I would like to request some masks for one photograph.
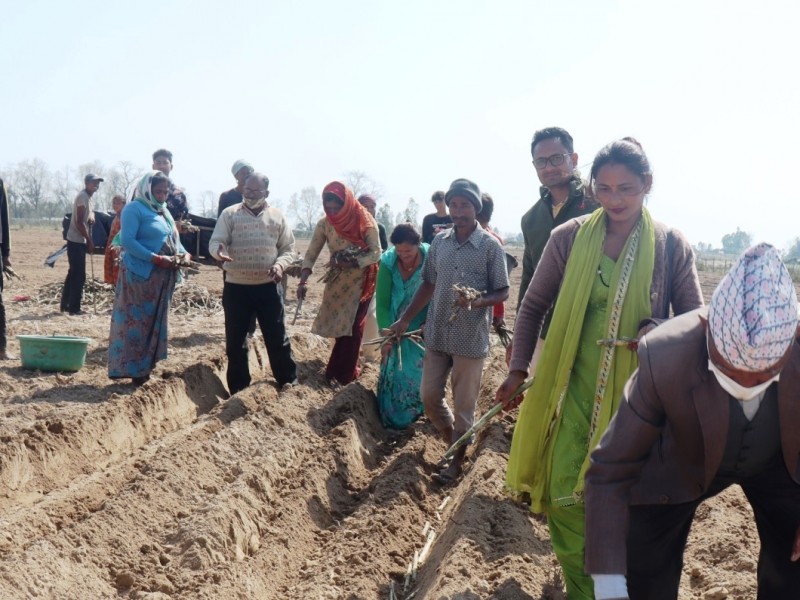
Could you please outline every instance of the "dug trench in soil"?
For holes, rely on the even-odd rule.
[[[337,390],[326,386],[322,373],[330,344],[306,332],[320,300],[311,296],[291,333],[302,385],[279,394],[269,373],[262,341],[255,341],[251,363],[255,384],[225,401],[222,316],[181,315],[171,319],[170,354],[152,381],[136,391],[128,384],[108,383],[104,376],[107,313],[76,319],[9,304],[11,333],[82,333],[95,338],[85,369],[70,376],[26,372],[14,365],[0,367],[0,434],[6,442],[0,446],[0,598],[209,598],[388,598],[392,583],[398,598],[447,598],[562,599],[560,572],[551,551],[544,523],[504,497],[503,482],[514,415],[500,418],[483,432],[469,451],[464,477],[456,486],[443,489],[430,483],[430,473],[445,449],[424,419],[400,435],[382,429],[374,409],[377,368],[368,365],[360,381]],[[699,509],[687,553],[680,598],[753,598],[758,544],[751,513],[739,489],[734,488]],[[498,348],[487,363],[478,412],[487,410],[506,371]],[[423,528],[428,521],[436,532],[427,557],[404,592],[407,567],[426,542]],[[199,276],[203,286],[218,293],[221,277],[213,270]],[[65,266],[46,272],[49,277],[63,279]],[[295,312],[290,293],[287,314]]]

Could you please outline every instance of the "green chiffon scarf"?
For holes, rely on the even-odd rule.
[[[514,495],[529,494],[533,512],[544,512],[549,501],[549,480],[554,442],[561,424],[561,407],[567,390],[593,282],[602,256],[606,229],[606,214],[599,208],[580,227],[568,259],[547,338],[536,370],[534,382],[523,401],[513,436],[506,477],[506,488]],[[636,337],[640,322],[651,315],[650,291],[654,266],[655,238],[652,220],[647,209],[643,207],[641,217],[629,236],[612,273],[604,339],[611,342],[604,346],[599,366],[591,419],[590,433],[574,493],[576,503],[582,500],[585,471],[588,467],[591,450],[597,445],[618,407],[625,383],[638,365],[636,353],[621,345],[615,345],[612,341]]]

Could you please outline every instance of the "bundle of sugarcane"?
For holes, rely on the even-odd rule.
[[[106,308],[110,308],[113,304],[114,294],[114,286],[103,282],[96,279],[88,278],[84,285],[84,293],[88,302],[90,298],[92,303],[99,310]],[[63,282],[54,282],[41,287],[35,299],[37,303],[45,305],[60,305],[63,286]]]
[[[285,276],[294,277],[300,277],[302,269],[303,259],[301,256],[296,256],[292,261],[284,270],[283,273]]]
[[[347,261],[359,258],[368,254],[370,250],[352,246],[350,247],[334,253],[338,260]],[[329,266],[319,281],[325,283],[327,283],[335,281],[344,269],[340,267],[333,266]]]
[[[184,269],[187,273],[192,274],[198,274],[200,271],[201,264],[197,262],[191,260],[187,254],[176,254],[175,257],[175,263],[178,268]]]
[[[418,329],[413,331],[407,331],[397,337],[391,330],[385,329],[381,332],[385,335],[361,343],[364,345],[377,345],[382,346],[387,343],[397,343],[403,339],[407,339],[414,344],[424,352],[424,341],[422,337],[422,330]],[[397,349],[398,355],[398,368],[402,371],[402,354],[401,347],[398,343]]]
[[[470,429],[448,448],[444,455],[446,459],[453,457],[458,449],[463,445],[469,441],[471,437],[486,427],[493,417],[501,411],[503,406],[502,403],[498,403],[486,412]],[[525,393],[533,384],[534,379],[530,378],[523,382],[513,393],[510,397],[513,398]]]
[[[466,299],[469,303],[467,310],[471,310],[471,303],[482,296],[482,292],[470,287],[459,284],[454,284],[452,289],[456,294],[456,298],[453,303],[453,312],[448,321],[449,324],[456,319],[463,309],[463,307],[458,302],[460,298]]]
[[[195,314],[200,311],[207,315],[215,314],[222,310],[222,305],[218,296],[210,293],[206,287],[190,282],[185,282],[184,284],[176,287],[172,299],[171,310],[176,314],[188,315],[189,314]]]
[[[499,336],[500,341],[504,348],[508,348],[511,343],[513,335],[513,330],[511,329],[503,322],[494,326],[495,333]]]

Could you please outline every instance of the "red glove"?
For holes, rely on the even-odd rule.
[[[154,265],[160,268],[167,269],[177,269],[177,264],[173,256],[158,255],[154,255],[151,261]]]

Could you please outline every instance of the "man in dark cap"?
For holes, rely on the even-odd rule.
[[[68,312],[72,317],[84,314],[81,308],[82,295],[86,276],[86,254],[94,252],[94,246],[91,234],[91,228],[95,220],[91,198],[105,179],[90,172],[84,177],[85,187],[75,198],[66,239],[67,243],[67,252],[69,267],[63,288],[60,306],[61,312]]]
[[[483,366],[490,347],[489,334],[492,315],[491,307],[506,300],[509,292],[505,254],[498,241],[478,224],[476,216],[482,207],[480,188],[468,179],[456,179],[445,196],[454,227],[435,237],[423,267],[423,282],[406,311],[390,328],[398,335],[405,332],[411,320],[430,302],[425,329],[426,351],[423,366],[421,392],[426,414],[448,444],[452,444],[473,425]],[[459,476],[466,449],[463,445],[452,460],[434,477],[441,483],[450,483]],[[479,298],[468,299],[455,291],[456,284],[480,291]],[[454,410],[450,409],[444,397],[448,375],[451,379]]]
[[[639,368],[627,383],[619,409],[593,455],[586,477],[586,523],[585,568],[594,577],[596,599],[673,600],[678,596],[685,547],[695,511],[702,502],[736,483],[742,488],[752,508],[760,539],[757,597],[762,600],[797,598],[800,587],[800,353],[797,297],[792,279],[775,248],[765,243],[746,250],[716,288],[708,308],[685,313],[655,328],[638,342]]]

